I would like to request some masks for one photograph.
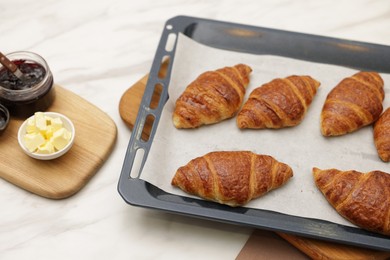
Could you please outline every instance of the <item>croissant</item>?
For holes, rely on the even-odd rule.
[[[267,155],[260,155],[247,151],[222,151],[220,152],[212,152],[192,160],[186,165],[179,168],[172,180],[172,185],[176,186],[190,194],[196,195],[202,198],[224,204],[234,207],[243,205],[253,199],[262,196],[267,192],[281,186],[289,180],[293,175],[292,169],[286,164],[279,162],[272,157]]]
[[[384,98],[384,91],[383,87],[384,83],[379,74],[375,72],[359,72],[350,77],[344,79],[328,94],[321,113],[321,131],[324,136],[334,136],[343,135],[361,128],[372,123],[378,119],[383,109],[382,102]]]
[[[302,121],[320,85],[318,81],[309,76],[298,76],[294,75],[283,79],[275,79],[253,90],[237,117],[237,124],[239,128],[250,128],[254,129],[271,128],[278,128],[289,127],[297,125]]]
[[[372,171],[368,173],[363,173],[352,170],[348,171],[340,171],[336,169],[321,170],[317,168],[313,168],[314,179],[317,186],[329,202],[336,210],[340,215],[361,228],[386,235],[390,235],[390,174],[379,171]]]
[[[195,128],[207,124],[211,124],[219,122],[225,119],[233,117],[242,105],[243,100],[249,80],[249,76],[252,70],[249,66],[243,64],[239,64],[232,67],[226,67],[213,71],[208,71],[202,74],[191,83],[187,87],[180,97],[177,99],[173,114],[173,123],[176,128]]]
[[[378,152],[379,157],[385,162],[389,162],[390,160],[390,106],[380,117],[374,126],[374,140],[376,148]]]

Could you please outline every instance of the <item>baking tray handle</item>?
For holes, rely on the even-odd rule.
[[[178,34],[184,25],[173,18],[166,22],[155,56],[149,75],[145,90],[129,142],[120,176],[118,187],[119,193],[124,197],[126,183],[132,179],[139,179],[150,150],[155,133],[162,113],[163,107],[168,99],[168,87],[170,80],[171,73]],[[160,92],[158,106],[151,106],[152,99],[157,89]],[[152,121],[149,135],[146,139],[143,133],[146,125],[150,125]]]

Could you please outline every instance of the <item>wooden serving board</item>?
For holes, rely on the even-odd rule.
[[[390,259],[390,252],[384,252],[361,248],[322,241],[295,236],[282,233],[277,234],[310,257],[314,259]],[[148,75],[146,75],[127,90],[122,96],[119,105],[119,110],[121,118],[130,129],[133,129],[138,112],[139,107],[141,103],[143,94],[147,83]],[[253,248],[252,243],[247,243],[241,251],[240,255],[253,255],[252,259],[256,259],[256,254],[261,255],[262,252]],[[146,140],[150,131],[151,122],[146,121],[142,137]],[[159,99],[161,93],[156,90],[151,102],[151,106],[156,105]],[[248,242],[252,240],[253,235],[248,239]]]
[[[18,144],[17,137],[18,129],[24,120],[11,118],[10,122],[7,128],[0,136],[0,177],[17,186],[31,192],[44,197],[52,199],[61,199],[66,198],[74,194],[86,185],[86,184],[95,174],[105,161],[111,152],[115,142],[117,133],[116,125],[109,116],[95,106],[74,93],[59,86],[54,85],[56,97],[54,101],[47,111],[58,112],[63,114],[70,118],[75,126],[75,141],[71,149],[64,155],[56,159],[48,161],[41,161],[30,157],[24,153]]]

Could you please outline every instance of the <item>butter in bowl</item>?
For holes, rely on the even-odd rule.
[[[18,133],[18,142],[24,152],[32,158],[43,160],[49,160],[57,158],[65,154],[73,146],[75,135],[75,128],[72,122],[69,118],[62,114],[54,112],[35,112],[34,115],[25,120],[20,127]]]

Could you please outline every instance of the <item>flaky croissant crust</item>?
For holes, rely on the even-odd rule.
[[[184,191],[190,194],[196,195],[205,199],[228,205],[233,207],[243,205],[253,199],[263,195],[270,190],[278,188],[293,176],[292,169],[287,165],[276,160],[272,157],[267,155],[258,155],[248,151],[222,151],[220,152],[212,152],[192,160],[186,165],[179,168],[172,180],[172,185],[179,187]]]
[[[328,95],[324,104],[321,114],[321,131],[324,136],[332,136],[343,135],[359,129],[376,121],[379,117],[383,109],[382,102],[384,98],[383,80],[377,72],[358,72],[352,76],[344,79],[335,87],[331,91]]]
[[[249,66],[242,64],[238,64],[232,67],[226,67],[213,71],[208,71],[202,74],[191,83],[187,87],[180,97],[176,100],[173,116],[173,122],[176,128],[195,128],[205,124],[213,124],[234,116],[241,106],[243,101],[247,85],[249,84],[249,76],[252,70]]]
[[[278,78],[255,89],[251,93],[248,99],[244,104],[242,109],[237,116],[237,126],[240,128],[250,128],[254,129],[271,128],[276,128],[289,127],[297,125],[302,121],[320,85],[318,81],[309,76],[301,76],[293,75],[285,78]]]
[[[390,235],[390,174],[379,171],[374,171],[367,173],[363,173],[352,170],[350,171],[342,171],[335,169],[321,170],[317,168],[313,168],[314,179],[317,186],[331,205],[335,208],[338,213],[351,222],[362,228],[379,233]]]
[[[377,151],[380,158],[385,162],[389,162],[390,160],[390,108],[387,108],[386,110],[380,117],[377,121],[374,126],[374,140]]]

